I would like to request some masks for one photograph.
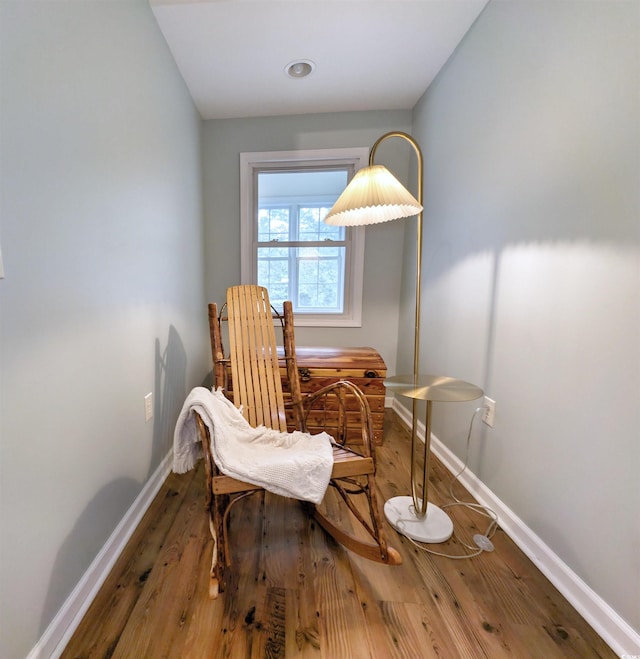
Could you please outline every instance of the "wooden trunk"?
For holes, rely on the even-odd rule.
[[[382,443],[384,417],[385,389],[383,382],[386,376],[386,365],[377,351],[369,347],[306,347],[296,346],[296,357],[301,389],[303,394],[315,391],[326,385],[342,379],[348,380],[360,388],[367,398],[372,414],[374,440],[377,445]],[[307,421],[307,430],[313,434],[324,430],[322,418],[326,414],[331,415],[333,410],[312,411]],[[348,421],[348,430],[353,429],[353,436],[349,431],[348,439],[357,438],[360,432],[360,427],[355,418],[353,425]],[[283,388],[285,400],[289,392],[286,382],[286,371],[283,360],[281,370],[283,377]],[[288,430],[296,429],[292,414],[287,418]],[[348,420],[350,407],[347,399],[347,414]]]

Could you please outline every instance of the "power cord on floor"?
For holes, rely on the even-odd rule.
[[[467,436],[465,457],[463,467],[452,479],[449,490],[453,502],[440,506],[443,510],[450,507],[461,506],[478,513],[491,520],[484,534],[474,534],[475,547],[461,541],[454,532],[453,537],[464,547],[474,553],[459,555],[446,554],[429,548],[409,537],[405,536],[419,549],[428,553],[452,559],[466,559],[476,557],[484,551],[493,551],[494,547],[491,539],[497,530],[498,520],[496,513],[487,506],[473,502],[466,502],[459,499],[453,492],[454,486],[467,468],[470,442],[474,421],[483,408],[477,408],[474,412],[470,422]]]

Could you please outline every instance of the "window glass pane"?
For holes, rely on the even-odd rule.
[[[341,313],[343,308],[343,286],[345,270],[345,247],[322,248],[298,248],[297,266],[298,280],[298,294],[296,306],[302,311],[313,311],[320,310],[333,313]]]
[[[316,259],[299,260],[299,280],[300,284],[316,283],[318,274],[318,260]]]
[[[320,220],[319,226],[320,228],[320,239],[326,239],[328,238],[333,240],[342,241],[345,239],[345,231],[347,229],[343,226],[333,226],[325,224],[324,221],[325,216],[329,213],[331,206],[327,206],[319,208]]]
[[[276,261],[270,261],[270,282],[274,284],[287,284],[289,280],[288,273],[288,261],[284,260],[278,260]]]
[[[257,284],[264,286],[270,291],[270,297],[273,304],[279,303],[287,299],[291,299],[289,288],[289,248],[260,248],[258,252],[257,275]]]
[[[318,281],[324,284],[337,284],[340,280],[340,263],[336,260],[324,260],[319,262],[318,269]]]
[[[338,305],[337,292],[335,286],[324,286],[317,284],[301,284],[299,286],[299,292],[298,305],[301,310],[309,310],[322,309],[326,311],[339,311]]]
[[[267,242],[273,240],[280,240],[285,241],[289,239],[289,219],[290,211],[288,207],[285,208],[260,208],[258,212],[258,240],[261,242]]]
[[[298,228],[298,239],[302,241],[317,241],[319,232],[318,221],[319,223],[319,213],[317,208],[299,207]]]
[[[303,241],[316,241],[329,239],[340,241],[344,240],[345,231],[345,227],[326,225],[323,221],[330,209],[330,206],[319,206],[315,207],[305,206],[298,207],[298,240]]]
[[[287,284],[272,284],[268,286],[269,291],[269,295],[270,301],[273,306],[277,308],[281,307],[284,301],[292,299],[289,292],[289,288]],[[264,283],[259,285],[265,285]]]

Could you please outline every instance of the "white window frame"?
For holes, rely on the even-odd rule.
[[[284,167],[292,169],[321,165],[335,166],[353,166],[353,173],[368,165],[369,151],[367,147],[291,151],[249,152],[240,154],[240,171],[241,267],[241,284],[255,284],[257,280],[257,205],[256,172],[271,169],[277,170]],[[364,269],[365,227],[346,227],[345,237],[347,245],[345,264],[344,308],[342,313],[310,313],[296,312],[296,326],[335,327],[362,327],[362,304]]]

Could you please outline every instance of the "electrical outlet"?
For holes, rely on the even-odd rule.
[[[149,421],[153,416],[153,393],[151,392],[144,397],[145,413],[145,421]]]
[[[494,427],[495,409],[496,404],[494,400],[486,396],[485,396],[483,401],[482,414],[482,421],[487,425],[492,428]]]

